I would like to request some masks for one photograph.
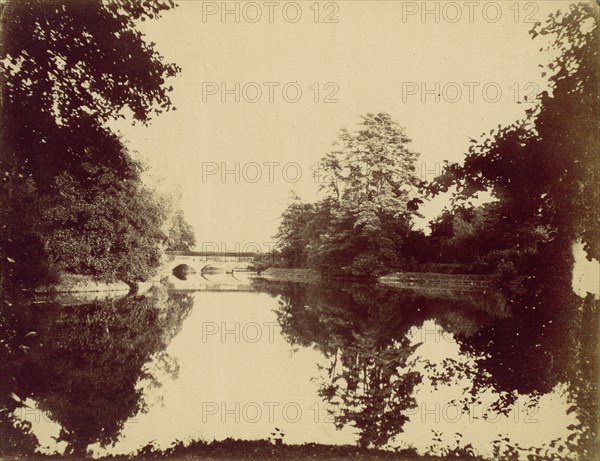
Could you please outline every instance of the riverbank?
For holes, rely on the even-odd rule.
[[[489,288],[492,282],[492,277],[488,275],[460,274],[425,272],[398,272],[379,277],[377,280],[380,284],[398,288],[417,289],[421,288],[431,290],[447,289],[460,290],[481,290]],[[310,283],[319,283],[327,281],[317,272],[309,269],[270,268],[257,275],[257,277],[272,281]]]
[[[378,278],[379,283],[390,286],[401,288],[410,288],[421,287],[434,289],[443,288],[448,288],[464,290],[477,289],[485,289],[490,287],[493,279],[491,275],[459,274],[423,272],[399,272],[383,276]]]
[[[31,300],[31,304],[59,303],[63,305],[77,305],[98,302],[117,300],[130,295],[143,296],[150,292],[153,287],[161,286],[162,281],[156,278],[147,282],[128,284],[122,281],[108,282],[99,281],[90,276],[64,273],[58,276],[56,282],[38,286],[24,292]]]
[[[104,282],[97,280],[90,276],[64,273],[57,276],[57,280],[53,283],[39,286],[30,291],[34,293],[39,294],[64,293],[87,293],[110,292],[122,292],[127,293],[132,289],[129,285],[122,281],[108,282]]]
[[[272,281],[309,283],[316,283],[323,282],[324,280],[319,273],[310,269],[296,268],[269,268],[261,272],[255,277]]]
[[[61,274],[55,283],[37,287],[30,292],[37,302],[59,301],[69,304],[107,300],[124,297],[131,294],[140,296],[147,292],[154,286],[162,282],[157,279],[132,285],[121,282],[101,282],[89,276],[70,274]],[[476,292],[484,291],[491,287],[492,277],[484,275],[459,274],[424,272],[398,272],[380,277],[376,280],[379,284],[396,288],[432,292],[458,291],[463,292],[471,291]],[[253,277],[275,282],[288,282],[318,284],[344,280],[332,279],[326,279],[314,270],[301,268],[269,268]],[[359,278],[345,281],[360,282]]]

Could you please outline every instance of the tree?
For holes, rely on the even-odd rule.
[[[543,210],[549,217],[549,221],[565,233],[569,239],[582,239],[589,258],[600,259],[600,156],[600,142],[598,135],[600,130],[599,55],[600,31],[599,27],[600,9],[592,3],[582,3],[571,5],[566,13],[559,12],[549,17],[544,25],[538,23],[531,32],[534,38],[538,35],[548,35],[555,38],[549,48],[560,54],[549,66],[552,94],[545,93],[541,95],[539,112],[535,121],[539,141],[530,148],[545,151],[544,162],[540,166],[550,174]]]
[[[134,121],[148,123],[152,116],[172,108],[165,79],[180,71],[176,65],[163,63],[161,57],[136,28],[136,21],[155,18],[175,5],[171,0],[152,0],[141,3],[125,0],[73,2],[64,0],[7,0],[2,3],[0,64],[1,86],[0,129],[0,170],[2,177],[0,184],[0,253],[3,276],[24,275],[32,284],[57,268],[44,267],[49,260],[57,262],[59,267],[70,264],[66,254],[45,254],[51,237],[36,232],[46,228],[35,226],[48,211],[36,204],[41,201],[52,206],[64,199],[57,185],[77,185],[78,191],[67,191],[66,195],[87,197],[88,206],[97,207],[96,213],[108,216],[116,210],[107,204],[110,190],[128,190],[133,198],[130,205],[137,200],[147,212],[150,225],[158,223],[154,218],[157,204],[150,206],[141,181],[139,164],[131,159],[121,140],[107,126],[108,121],[131,114]],[[157,240],[156,229],[128,226],[133,233],[127,236],[110,233],[88,237],[114,241],[104,244],[116,249],[125,238],[137,249]],[[62,235],[62,245],[58,242],[52,247],[66,249],[66,237],[75,237],[78,217]],[[126,275],[128,279],[139,279],[152,268],[138,268]],[[143,251],[145,260],[134,264],[157,265],[157,258]],[[115,272],[98,271],[101,277],[112,278]],[[11,271],[6,272],[6,261],[11,261]],[[81,243],[86,237],[79,234],[77,242]],[[103,191],[98,188],[98,181],[106,187]],[[107,205],[108,209],[101,211],[98,207]],[[95,229],[104,232],[106,226]]]
[[[315,204],[292,203],[284,213],[278,236],[284,255],[287,251],[292,263],[298,265],[306,264],[328,275],[374,276],[400,265],[402,241],[411,228],[411,217],[417,210],[416,188],[419,184],[415,172],[416,154],[407,148],[410,141],[403,129],[386,113],[364,115],[356,134],[343,129],[333,151],[323,158],[322,165],[325,181],[322,187],[326,195],[325,199]]]
[[[166,209],[148,189],[134,180],[120,181],[111,170],[88,165],[89,170],[101,170],[94,175],[98,178],[92,186],[84,187],[69,173],[64,173],[56,178],[52,190],[56,192],[43,196],[40,205],[40,221],[32,230],[40,239],[49,264],[54,270],[92,276],[109,280],[123,280],[129,282],[143,281],[153,276],[160,263],[161,247],[166,238],[162,228],[166,218]]]
[[[186,221],[182,210],[178,209],[171,215],[169,230],[167,240],[166,249],[170,251],[190,251],[196,244],[196,239],[194,231],[190,224]]]
[[[577,404],[567,412],[576,410],[580,423],[568,427],[573,431],[567,438],[566,447],[585,459],[597,452],[597,405],[591,396],[597,395],[597,350],[588,343],[592,331],[597,328],[597,303],[590,294],[584,301],[572,291],[573,258],[571,244],[579,238],[584,244],[588,258],[600,258],[600,165],[598,135],[600,124],[600,95],[598,91],[598,8],[591,3],[580,3],[551,15],[544,25],[537,23],[530,33],[534,38],[540,35],[554,37],[550,47],[557,55],[547,68],[551,90],[540,95],[536,107],[527,113],[527,117],[507,127],[498,127],[480,141],[474,140],[463,164],[447,164],[444,174],[430,186],[434,194],[456,186],[455,209],[482,190],[490,191],[497,200],[494,204],[494,219],[483,228],[495,233],[497,243],[486,257],[496,260],[498,270],[506,276],[501,285],[511,309],[512,316],[469,337],[456,335],[462,350],[478,356],[472,393],[475,397],[484,388],[491,386],[503,395],[498,407],[504,411],[520,392],[536,396],[552,391],[558,383],[570,383],[569,396]],[[456,374],[452,367],[446,365],[443,373]]]
[[[5,0],[2,19],[3,53],[9,62],[2,65],[5,72],[4,101],[8,105],[18,99],[37,106],[44,115],[49,115],[62,125],[89,115],[97,122],[102,123],[114,118],[122,109],[129,108],[135,120],[147,122],[152,114],[168,110],[171,106],[164,79],[176,74],[180,68],[173,64],[164,64],[153,43],[147,45],[142,34],[136,28],[136,21],[158,18],[162,12],[175,6],[173,0],[149,0],[141,4],[130,0],[72,2],[63,0],[33,0],[29,1]]]
[[[123,159],[118,149],[103,150],[108,140],[98,143],[101,149],[95,149],[95,142],[111,136],[104,124],[111,119],[124,118],[126,108],[137,122],[147,123],[153,115],[172,108],[164,78],[176,75],[179,68],[172,64],[163,64],[161,56],[154,50],[154,45],[145,43],[142,34],[135,28],[136,20],[155,17],[172,6],[174,2],[157,0],[146,2],[141,6],[134,2],[122,0],[107,2],[96,0],[77,2],[61,0],[38,0],[28,1],[8,0],[4,6],[2,30],[2,71],[4,78],[2,89],[3,144],[22,162],[25,173],[32,175],[38,185],[43,184],[71,163],[78,164],[81,154],[93,154],[95,161],[109,162]]]
[[[362,117],[359,130],[354,134],[343,128],[340,133],[339,140],[335,145],[340,147],[325,156],[322,161],[326,181],[323,187],[328,196],[336,200],[340,205],[357,214],[357,224],[366,224],[375,219],[373,215],[383,211],[397,218],[405,218],[412,213],[411,204],[415,188],[418,184],[416,173],[417,154],[408,149],[408,145],[411,141],[406,135],[404,130],[387,113],[369,114]]]
[[[529,111],[526,118],[511,125],[493,130],[480,141],[474,140],[462,165],[448,163],[442,176],[430,186],[430,190],[435,194],[456,186],[455,203],[462,203],[482,191],[490,191],[499,202],[501,220],[499,224],[506,230],[505,235],[514,234],[528,235],[535,242],[542,243],[549,238],[558,238],[569,244],[576,239],[582,239],[589,257],[600,258],[600,159],[597,154],[599,147],[597,134],[600,129],[600,96],[598,92],[598,8],[590,4],[570,5],[568,13],[559,11],[549,17],[544,26],[538,23],[531,31],[532,36],[545,35],[554,36],[551,47],[558,55],[548,67],[551,92],[542,93],[535,108]]]
[[[315,203],[306,203],[301,201],[299,196],[292,192],[290,203],[281,216],[281,222],[276,236],[281,258],[286,267],[305,267],[310,266],[314,258],[313,250],[318,238],[325,229],[330,219],[330,205],[328,200]]]

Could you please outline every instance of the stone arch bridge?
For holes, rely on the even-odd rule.
[[[166,251],[165,256],[164,271],[172,273],[175,268],[183,265],[187,266],[197,274],[216,272],[221,272],[232,273],[237,270],[240,271],[246,271],[250,270],[252,262],[257,253],[245,252],[199,252],[189,251],[185,252],[179,251]]]

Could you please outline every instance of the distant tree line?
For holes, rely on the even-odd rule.
[[[136,22],[156,18],[175,5],[171,0],[134,1],[124,0],[74,2],[63,0],[6,0],[1,4],[0,71],[1,76],[0,149],[0,252],[3,281],[22,286],[37,284],[62,271],[88,275],[107,280],[142,281],[153,275],[165,247],[188,248],[194,244],[193,233],[181,213],[142,182],[143,165],[131,156],[120,137],[107,126],[108,121],[131,116],[135,122],[147,124],[153,116],[173,109],[166,80],[180,72],[176,65],[163,62],[163,58],[136,28]]]
[[[550,91],[541,93],[537,102],[524,118],[506,127],[499,126],[472,143],[462,164],[447,162],[440,177],[430,182],[419,181],[415,174],[417,155],[408,148],[410,141],[403,129],[387,114],[366,114],[355,134],[343,129],[333,151],[322,159],[327,179],[323,188],[326,197],[315,203],[304,203],[296,195],[283,214],[278,234],[278,251],[257,261],[263,268],[269,265],[313,268],[328,276],[373,276],[397,270],[407,270],[494,273],[508,276],[524,273],[531,258],[555,245],[571,245],[576,239],[583,242],[589,258],[600,258],[600,164],[598,135],[600,128],[598,81],[598,6],[582,3],[551,15],[544,25],[537,23],[530,32],[533,38],[541,35],[553,38],[548,49],[557,56],[543,72],[549,75]],[[413,219],[423,201],[441,193],[451,193],[451,199],[445,210],[431,222],[429,235],[414,229]],[[478,206],[473,201],[483,192],[491,194],[494,201]]]

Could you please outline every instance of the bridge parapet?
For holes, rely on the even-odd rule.
[[[257,255],[256,253],[246,252],[190,252],[168,251],[164,253],[170,261],[175,260],[186,260],[200,262],[212,261],[219,262],[232,262],[236,261],[243,262],[251,262]]]

